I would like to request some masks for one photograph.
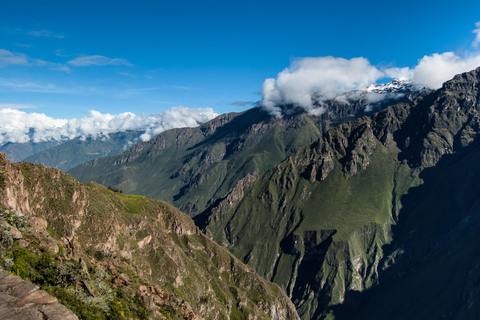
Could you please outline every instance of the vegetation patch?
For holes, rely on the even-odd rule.
[[[120,194],[120,193],[116,195],[122,200],[125,207],[125,211],[128,213],[133,214],[145,214],[145,207],[149,207],[150,202],[148,200],[145,196],[136,195]]]

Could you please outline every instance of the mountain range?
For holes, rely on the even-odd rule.
[[[198,226],[264,277],[280,285],[293,301],[301,317],[305,319],[344,318],[392,319],[441,317],[449,315],[468,317],[470,303],[476,304],[475,289],[469,279],[476,271],[476,259],[467,254],[450,261],[453,242],[466,242],[468,222],[475,224],[475,195],[473,171],[465,170],[467,163],[475,164],[475,148],[478,129],[478,70],[455,77],[435,92],[422,92],[371,115],[365,112],[365,104],[350,104],[351,110],[335,100],[319,118],[285,106],[286,114],[280,120],[256,108],[239,115],[226,115],[187,133],[183,130],[161,134],[149,143],[140,144],[123,154],[92,161],[69,171],[80,180],[92,180],[132,192],[151,192],[150,196],[167,200],[193,216]],[[449,286],[452,275],[436,281],[423,275],[446,275],[449,268],[462,268],[455,281],[456,285]],[[438,265],[432,261],[442,259],[451,263]],[[265,117],[251,120],[254,112]],[[475,253],[476,245],[463,247]],[[441,309],[433,307],[439,300],[443,301]],[[422,291],[415,289],[422,278]],[[423,302],[411,307],[412,300]],[[377,308],[379,303],[388,307]]]
[[[91,160],[68,171],[68,176],[58,170],[28,163],[12,164],[3,156],[0,162],[0,199],[3,217],[24,216],[27,221],[15,223],[22,231],[30,254],[39,255],[53,247],[51,239],[63,252],[55,257],[73,264],[84,262],[87,273],[78,285],[86,296],[89,291],[103,303],[98,311],[87,298],[82,300],[91,312],[112,316],[119,301],[132,316],[148,315],[174,318],[245,319],[250,318],[357,319],[475,319],[479,317],[480,250],[478,226],[480,222],[480,193],[478,164],[480,160],[480,73],[479,69],[456,76],[434,92],[399,81],[343,94],[332,100],[318,99],[315,103],[322,111],[310,113],[294,105],[280,106],[283,116],[273,115],[259,106],[240,113],[224,114],[196,128],[181,128],[166,131],[121,153]],[[19,256],[20,239],[1,244],[9,248],[1,263],[13,270],[20,270],[14,259]],[[60,299],[68,300],[68,281],[45,286]],[[107,271],[102,283],[119,294],[110,297],[94,280],[99,269]],[[30,279],[42,284],[46,276],[35,268],[39,262],[31,262]],[[109,266],[131,276],[127,285]],[[42,232],[35,231],[36,218],[46,222]],[[192,220],[167,202],[192,216]],[[62,152],[53,152],[57,160]]]
[[[435,92],[419,96],[411,104],[401,103],[387,108],[369,117],[363,117],[330,130],[314,143],[302,148],[262,175],[242,181],[230,194],[194,219],[216,241],[225,245],[238,257],[266,278],[280,285],[291,298],[303,319],[438,319],[474,319],[478,312],[478,267],[477,222],[480,217],[478,185],[478,153],[480,69],[457,76]]]
[[[172,203],[181,210],[193,216],[199,213],[232,190],[238,181],[250,175],[258,175],[283,161],[286,157],[300,148],[315,141],[330,128],[385,107],[395,101],[409,102],[423,91],[414,91],[411,85],[397,81],[392,84],[382,85],[360,92],[352,92],[347,96],[321,103],[327,108],[321,115],[310,114],[294,106],[282,106],[285,114],[281,119],[258,107],[239,113],[224,114],[196,128],[183,128],[166,131],[147,142],[137,144],[126,152],[114,156],[92,160],[68,171],[73,176],[80,181],[95,181],[106,186],[111,186],[129,193],[141,194]],[[371,103],[367,97],[368,93],[376,95],[377,103]]]
[[[25,162],[17,164],[9,162],[0,152],[0,259],[1,267],[38,285],[76,313],[80,319],[117,319],[121,318],[156,319],[298,319],[293,305],[279,287],[263,279],[223,248],[202,234],[190,218],[169,204],[139,196],[117,193],[94,183],[82,184],[57,169]],[[2,293],[2,306],[9,301]],[[7,290],[17,292],[22,289],[14,287]],[[60,319],[44,316],[43,319]]]

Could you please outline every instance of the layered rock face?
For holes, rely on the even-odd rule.
[[[19,277],[11,274],[4,270],[0,270],[0,318],[5,320],[10,319],[41,320],[79,320],[76,315],[58,302],[56,298],[29,282],[23,280]]]
[[[475,293],[478,287],[470,283],[477,273],[476,260],[471,254],[478,251],[473,229],[480,216],[477,206],[479,198],[475,181],[476,171],[480,111],[479,98],[480,69],[457,76],[435,92],[423,94],[412,103],[401,103],[374,114],[339,126],[330,130],[314,143],[297,151],[284,161],[256,179],[240,181],[248,188],[238,187],[194,219],[216,241],[229,247],[232,252],[266,278],[279,284],[291,298],[303,319],[341,318],[390,319],[420,319],[450,316],[461,318],[471,315],[478,302]],[[443,302],[441,309],[433,307],[435,295]],[[464,251],[451,256],[460,243],[465,244]],[[448,274],[448,278],[433,280],[432,275]],[[448,287],[450,281],[458,281],[458,285]],[[459,271],[453,275],[448,268]],[[425,304],[412,303],[417,299]]]
[[[82,184],[58,170],[29,163],[14,164],[7,161],[4,154],[0,154],[0,200],[3,218],[15,211],[14,217],[24,217],[28,223],[23,238],[28,240],[26,244],[17,239],[5,245],[12,254],[2,258],[13,260],[12,270],[45,284],[53,285],[49,290],[63,298],[67,297],[79,304],[84,303],[85,308],[100,307],[91,311],[99,314],[134,313],[137,317],[145,312],[153,318],[185,317],[189,319],[226,319],[230,318],[281,319],[298,319],[294,306],[278,286],[263,279],[223,248],[202,234],[191,219],[169,204],[139,196],[116,193],[94,183]],[[63,265],[70,266],[80,278],[62,276],[65,272]],[[46,265],[51,272],[47,274],[39,267]],[[50,249],[40,244],[52,242]],[[77,288],[72,292],[68,287],[72,285]],[[124,306],[131,303],[130,310]],[[122,301],[120,307],[115,301]]]
[[[261,108],[254,108],[241,113],[225,114],[197,128],[187,128],[170,130],[160,134],[148,142],[139,144],[121,155],[94,160],[72,169],[68,172],[81,181],[93,181],[131,193],[142,194],[171,203],[191,216],[198,214],[219,199],[227,195],[235,186],[237,182],[250,175],[257,176],[284,160],[290,154],[320,138],[325,131],[342,123],[365,115],[369,106],[368,99],[363,99],[361,93],[354,93],[355,99],[347,101],[332,100],[322,102],[324,113],[319,115],[308,114],[294,106],[283,106],[283,117],[279,118],[271,115]],[[401,95],[403,100],[409,101],[420,93],[404,87],[401,94],[396,92],[395,97]],[[391,101],[387,99],[377,104],[377,108],[383,108]]]

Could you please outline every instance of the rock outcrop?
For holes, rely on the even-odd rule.
[[[145,312],[151,317],[157,319],[169,318],[182,315],[189,319],[211,319],[245,317],[260,319],[299,319],[294,306],[278,286],[263,279],[222,247],[203,235],[190,218],[169,204],[142,196],[131,195],[115,192],[94,183],[82,184],[57,169],[29,163],[10,163],[0,152],[0,219],[7,211],[13,218],[24,217],[29,223],[30,228],[24,228],[30,242],[21,245],[19,240],[4,244],[10,248],[8,259],[13,260],[13,269],[40,282],[49,280],[54,287],[52,291],[63,297],[71,297],[62,301],[76,301],[87,308],[99,304],[101,308],[88,311],[109,314],[135,312],[137,317]],[[77,287],[75,292],[68,291],[68,284]],[[41,270],[42,265],[47,265],[48,275]]]
[[[58,302],[56,298],[41,290],[35,285],[27,281],[22,280],[20,277],[13,275],[4,270],[0,270],[0,319],[5,320],[21,319],[24,320],[79,320],[76,315]]]

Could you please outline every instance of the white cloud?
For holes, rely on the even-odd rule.
[[[367,59],[362,57],[350,59],[337,58],[331,57],[312,57],[295,60],[290,67],[279,73],[276,79],[266,79],[264,83],[262,92],[263,96],[262,105],[273,114],[280,116],[282,111],[278,106],[284,104],[292,104],[304,108],[307,112],[320,107],[316,105],[314,100],[323,100],[332,99],[344,92],[367,86],[375,82],[384,76],[384,73],[371,64]]]
[[[141,138],[144,142],[166,130],[181,127],[194,127],[212,119],[217,115],[211,108],[201,109],[191,109],[179,106],[175,108],[147,116],[143,114],[137,115],[129,112],[116,115],[105,114],[92,110],[89,115],[80,119],[55,119],[40,113],[27,113],[10,107],[0,109],[0,145],[10,142],[14,143],[37,142],[53,140],[65,140],[80,137],[85,138],[89,136],[96,138],[104,136],[110,133],[132,130],[145,131]]]
[[[69,72],[71,71],[69,67],[63,64],[50,62],[39,59],[33,59],[22,53],[17,53],[9,51],[10,50],[0,49],[0,67],[3,67],[7,65],[13,65],[36,66],[45,66],[51,69],[65,72]]]
[[[136,78],[138,78],[134,75],[126,72],[119,72],[116,74],[122,75],[127,77]]]
[[[51,93],[76,94],[82,94],[95,93],[96,88],[85,88],[81,87],[69,88],[62,87],[58,85],[50,83],[40,83],[29,81],[17,81],[9,79],[0,78],[0,88],[5,88],[2,90],[13,90],[19,92],[28,92]]]
[[[14,109],[27,109],[36,108],[38,107],[33,105],[27,104],[22,104],[4,103],[0,103],[0,109],[7,109],[5,108]]]
[[[411,82],[419,86],[434,89],[440,88],[444,82],[449,80],[457,74],[470,71],[480,66],[480,52],[476,51],[460,55],[453,52],[437,53],[420,58],[417,65],[413,68],[405,67],[401,68],[395,67],[380,69],[374,66],[365,58],[361,57],[348,60],[343,58],[327,57],[311,57],[295,60],[290,67],[279,73],[276,79],[266,79],[263,84],[261,105],[272,114],[281,117],[288,105],[299,107],[312,114],[320,114],[326,111],[325,100],[334,99],[340,102],[348,104],[348,99],[353,99],[359,94],[351,91],[363,88],[376,83],[379,79],[386,78],[403,80]],[[399,98],[394,94],[368,94],[363,96],[367,103],[373,103],[378,102],[385,98]],[[471,45],[476,48],[480,42],[480,22],[477,22],[475,31],[476,37]]]
[[[8,50],[2,49],[0,49],[0,67],[3,67],[7,65],[30,65],[30,61],[29,63],[28,58],[25,54],[19,53],[15,53]]]
[[[468,53],[463,56],[458,55],[453,52],[447,52],[443,53],[436,53],[426,56],[419,60],[417,65],[411,69],[407,67],[403,68],[392,68],[383,70],[387,77],[410,81],[418,85],[433,89],[437,89],[441,87],[444,82],[449,80],[457,74],[470,71],[480,66],[480,53]]]
[[[54,32],[47,30],[35,30],[27,33],[30,35],[32,35],[36,37],[53,37],[61,39],[64,38],[64,35],[56,34]]]
[[[457,74],[470,71],[480,66],[480,54],[462,57],[452,52],[447,52],[440,54],[436,53],[432,55],[423,57],[412,71],[410,80],[417,84],[434,89],[440,88],[445,81],[447,81]]]
[[[384,69],[383,71],[388,78],[396,79],[400,80],[409,81],[413,78],[413,75],[414,71],[407,67],[401,68],[392,67],[394,68],[392,68]]]
[[[67,66],[59,63],[55,63],[38,59],[35,59],[33,60],[36,66],[45,66],[51,69],[51,70],[55,70],[64,72],[69,73],[71,72],[71,69]]]
[[[154,136],[168,129],[186,127],[195,127],[216,117],[219,115],[212,110],[214,109],[208,108],[203,109],[201,108],[190,109],[182,106],[180,106],[163,111],[161,114],[154,114],[145,119],[148,124],[144,134],[139,137],[144,141],[148,141]]]
[[[98,55],[91,55],[89,56],[81,56],[67,62],[69,64],[73,66],[97,66],[114,65],[118,66],[119,65],[131,66],[132,64],[127,61],[126,59],[120,58],[109,58],[104,56]]]
[[[476,36],[473,42],[472,41],[472,46],[476,48],[480,42],[480,21],[478,22],[476,22],[475,25],[477,28],[472,31]]]

